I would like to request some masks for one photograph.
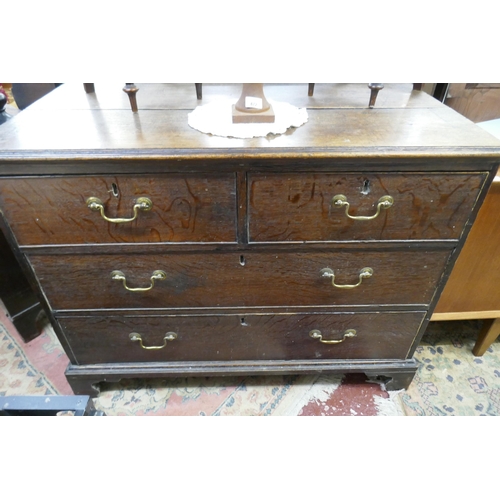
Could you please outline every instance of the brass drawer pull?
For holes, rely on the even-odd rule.
[[[162,280],[166,279],[166,273],[161,270],[155,270],[150,278],[151,284],[149,287],[141,288],[131,288],[127,286],[125,274],[122,271],[116,270],[111,272],[111,279],[119,281],[122,281],[124,288],[129,291],[134,292],[145,292],[151,290],[154,286],[156,280]]]
[[[144,211],[150,211],[152,207],[152,202],[149,198],[143,197],[138,198],[136,202],[133,207],[133,211],[134,215],[130,218],[110,218],[105,215],[104,210],[104,206],[102,202],[99,198],[93,197],[87,199],[87,204],[88,208],[94,211],[100,211],[102,218],[108,222],[117,223],[125,223],[134,221],[137,217],[139,210]]]
[[[311,338],[319,340],[321,343],[330,344],[336,344],[344,342],[347,338],[351,337],[355,337],[357,333],[355,329],[349,329],[345,331],[342,339],[338,340],[325,340],[322,338],[322,334],[320,330],[315,329],[310,332],[309,335]]]
[[[325,268],[320,271],[323,277],[332,277],[332,285],[337,288],[347,289],[351,289],[357,287],[361,284],[364,279],[372,277],[374,273],[373,269],[369,267],[364,267],[359,273],[359,282],[353,285],[346,284],[348,285],[340,285],[335,283],[335,275],[333,270],[329,268]]]
[[[141,334],[135,333],[130,333],[129,336],[130,340],[134,342],[139,342],[141,348],[148,350],[158,350],[163,348],[167,345],[167,341],[172,341],[177,339],[177,334],[173,332],[167,332],[164,337],[164,341],[163,345],[159,346],[144,346]]]
[[[345,206],[345,213],[350,219],[357,220],[371,220],[376,218],[380,213],[381,209],[387,209],[393,206],[394,202],[393,198],[389,195],[383,196],[378,201],[376,213],[371,216],[352,216],[348,213],[350,205],[345,195],[340,194],[334,196],[331,201],[332,205],[337,207],[341,207]]]

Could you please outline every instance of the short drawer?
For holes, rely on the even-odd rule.
[[[486,173],[458,174],[428,174],[422,173],[400,174],[327,174],[294,173],[290,174],[250,174],[248,184],[249,242],[287,241],[291,242],[316,241],[451,239],[458,239],[469,216],[486,177]]]
[[[112,243],[177,242],[236,242],[236,194],[234,174],[166,174],[153,177],[131,176],[96,177],[52,177],[2,179],[0,186],[0,205],[20,245]]]
[[[424,317],[424,312],[402,313],[289,314],[178,316],[150,316],[66,317],[59,320],[63,331],[79,364],[90,364],[122,362],[249,360],[338,359],[405,359]]]
[[[395,250],[366,251],[351,248],[336,251],[292,253],[238,252],[211,253],[195,252],[161,254],[125,255],[33,255],[29,258],[43,289],[53,309],[91,309],[152,308],[255,307],[399,304],[429,304],[449,256],[450,250]]]

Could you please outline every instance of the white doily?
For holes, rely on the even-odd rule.
[[[223,100],[196,107],[188,116],[188,125],[201,132],[224,137],[243,138],[263,137],[269,134],[281,134],[291,127],[298,127],[307,122],[308,118],[307,110],[304,108],[298,108],[287,103],[268,100],[272,106],[275,114],[275,123],[266,123],[232,124],[232,105],[237,101],[221,101]]]

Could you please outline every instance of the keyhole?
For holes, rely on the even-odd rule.
[[[118,188],[116,184],[116,183],[113,182],[111,186],[111,190],[110,191],[112,192],[113,196],[118,197]]]
[[[366,195],[368,195],[370,192],[370,181],[367,179],[365,179],[363,183],[363,186],[361,190],[361,194]]]
[[[239,320],[241,321],[241,325],[244,326],[248,326],[248,324],[246,322],[244,317],[243,317]]]
[[[245,264],[246,264],[244,255],[240,255],[240,264],[241,266],[245,266]]]

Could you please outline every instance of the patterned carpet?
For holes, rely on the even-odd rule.
[[[480,322],[474,321],[432,322],[414,356],[419,363],[419,369],[408,391],[399,394],[398,398],[407,415],[429,415],[433,416],[448,415],[485,415],[496,416],[500,415],[500,342],[495,342],[482,357],[475,357],[471,351],[480,328]]]
[[[299,376],[182,378],[163,380],[124,380],[118,384],[102,384],[100,396],[95,399],[95,406],[109,415],[149,415],[276,416],[295,415],[299,416],[436,415],[500,415],[500,343],[496,341],[482,358],[474,357],[471,352],[481,323],[472,322],[432,322],[416,354],[419,370],[408,391],[388,392],[378,384],[366,383],[362,374],[343,377],[320,375]],[[46,325],[39,337],[25,345],[4,312],[0,309],[0,395],[28,395],[73,394],[63,374],[68,361],[50,326]]]

